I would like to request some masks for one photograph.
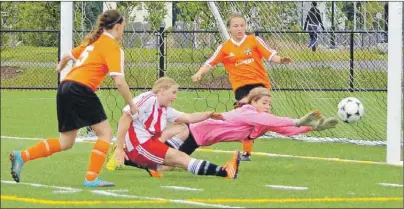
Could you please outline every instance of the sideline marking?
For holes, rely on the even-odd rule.
[[[282,189],[297,190],[308,190],[308,187],[301,187],[293,186],[277,185],[264,185],[267,187],[277,189]]]
[[[184,191],[204,191],[204,189],[194,188],[187,187],[175,186],[160,186],[161,188],[165,188],[170,189]]]
[[[404,165],[396,164],[389,164],[385,162],[368,161],[362,160],[353,160],[337,158],[328,158],[322,157],[304,156],[292,155],[282,154],[277,154],[261,152],[252,152],[253,155],[264,156],[273,157],[294,158],[300,159],[317,160],[325,161],[344,162],[354,163],[365,164],[371,164],[386,165],[397,166],[401,167]],[[219,150],[211,149],[198,148],[196,151],[204,152],[225,153],[234,153],[234,151]]]
[[[337,158],[316,157],[310,156],[286,155],[288,154],[279,154],[260,152],[251,152],[255,155],[262,156],[274,157],[293,158],[301,159],[318,160],[326,161],[341,162],[355,163],[364,164],[370,164],[387,165],[392,166],[403,167],[403,164],[389,164],[385,162],[370,161],[360,160],[353,160]],[[199,148],[195,150],[198,152],[205,152],[224,153],[234,153],[234,151],[219,150]],[[0,136],[0,137],[4,139],[31,140],[41,140],[40,138],[20,137],[4,136]],[[94,143],[96,142],[81,141],[77,141],[76,142],[90,143]]]
[[[7,184],[20,185],[18,184],[24,185],[28,185],[34,187],[39,187],[50,188],[57,189],[52,192],[55,193],[75,193],[80,192],[83,190],[69,187],[53,186],[41,184],[35,183],[28,183],[24,182],[16,183],[15,181],[11,181],[1,180],[1,183]]]
[[[165,201],[165,203],[174,203],[187,205],[207,207],[220,208],[239,208],[241,207],[230,206],[218,204],[212,204],[195,201],[170,199],[158,198],[142,196],[119,194],[113,192],[126,192],[129,190],[89,190],[92,194],[103,195],[113,197],[117,197],[135,199],[142,199],[152,201]],[[5,196],[1,195],[1,200],[14,200],[24,202],[44,204],[60,205],[69,204],[75,204],[73,205],[82,204],[88,205],[103,204],[116,204],[115,201],[88,201],[72,200],[60,201],[48,200],[32,198],[28,198],[13,196]],[[52,192],[55,193],[70,193],[81,192],[84,190],[75,188],[45,185],[36,183],[28,183],[22,182],[18,183],[11,181],[1,180],[1,183],[15,185],[27,185],[35,187],[40,187],[58,189]],[[127,204],[124,200],[122,204]],[[158,202],[158,204],[162,202]]]
[[[146,204],[155,204],[180,203],[188,202],[197,203],[201,202],[218,203],[304,203],[315,202],[319,203],[324,202],[384,202],[399,201],[403,201],[403,197],[371,197],[349,198],[331,198],[327,197],[321,198],[293,198],[273,199],[269,198],[251,199],[238,199],[234,198],[230,199],[198,199],[176,200],[159,199],[157,200],[113,200],[115,201],[107,200],[94,200],[90,201],[80,200],[50,200],[31,198],[24,198],[15,196],[1,195],[1,200],[9,200],[21,202],[35,203],[49,205],[97,205],[108,204],[117,205]],[[231,208],[230,206],[227,207]]]
[[[378,183],[379,185],[389,187],[401,187],[402,189],[403,185],[398,184],[386,183]]]

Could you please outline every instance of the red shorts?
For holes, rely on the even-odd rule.
[[[138,140],[135,140],[131,139],[131,141],[133,144],[134,148],[133,150],[129,151],[125,147],[125,151],[130,161],[131,161],[143,167],[153,169],[157,169],[157,165],[162,165],[166,155],[167,151],[169,148],[168,146],[157,139],[150,139],[144,143],[142,144],[138,143],[134,144],[133,142]]]

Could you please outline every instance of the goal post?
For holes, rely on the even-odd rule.
[[[60,18],[60,41],[59,39],[60,47],[59,55],[60,59],[65,53],[67,53],[72,50],[73,44],[73,2],[62,1],[60,4],[60,9],[61,13]],[[59,82],[61,82],[65,77],[71,69],[71,65],[67,65],[60,73]]]
[[[401,144],[403,140],[403,91],[402,85],[403,73],[403,2],[389,2],[388,5],[389,10],[388,33],[388,82],[387,105],[387,163],[392,164],[402,164],[401,157],[402,150]]]

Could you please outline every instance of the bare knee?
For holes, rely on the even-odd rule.
[[[112,133],[112,129],[108,121],[107,120],[100,123],[96,124],[90,127],[94,130],[94,131],[99,139],[110,142],[112,138],[113,134]]]
[[[97,137],[104,140],[109,141],[111,141],[113,135],[112,130],[113,129],[109,126],[104,129],[102,129],[97,132],[96,133]]]
[[[62,151],[63,150],[67,150],[72,148],[75,142],[75,140],[77,136],[77,131],[79,130],[74,130],[72,131],[60,133],[60,137],[59,139]]]
[[[184,140],[188,137],[189,133],[189,129],[187,125],[185,124],[179,124],[179,127],[180,131],[177,135],[177,137]]]
[[[164,161],[164,165],[171,166],[180,167],[185,169],[186,170],[187,170],[189,162],[190,162],[191,158],[190,156],[184,153],[174,149],[170,148],[169,148],[167,152],[166,157]]]

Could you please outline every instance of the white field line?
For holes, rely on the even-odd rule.
[[[7,184],[11,184],[18,185],[18,184],[27,185],[34,187],[39,187],[48,188],[57,189],[53,192],[56,193],[73,193],[80,192],[83,190],[69,187],[54,186],[41,184],[35,183],[27,183],[23,182],[17,183],[15,181],[11,181],[1,180],[1,183]]]
[[[368,161],[360,160],[353,160],[337,158],[314,157],[312,156],[301,156],[293,155],[281,154],[277,154],[261,152],[252,152],[252,155],[263,156],[273,157],[290,158],[304,159],[315,160],[331,161],[340,162],[356,163],[365,164],[376,164],[383,165],[400,166],[404,166],[400,164],[389,164],[385,162]],[[204,152],[224,153],[234,153],[234,151],[219,150],[207,149],[199,148],[195,151]]]
[[[403,185],[398,184],[386,183],[378,183],[379,185],[387,187],[399,187],[403,188]]]
[[[161,188],[165,188],[170,189],[184,191],[204,191],[204,189],[194,188],[187,187],[175,186],[161,186]]]
[[[91,192],[95,194],[108,196],[115,197],[119,197],[132,199],[139,199],[154,200],[158,200],[167,201],[171,203],[183,204],[195,206],[209,207],[218,208],[242,208],[240,207],[236,207],[219,204],[210,204],[206,203],[198,202],[183,200],[176,200],[160,198],[146,197],[132,195],[118,194],[101,190],[92,190]]]
[[[277,189],[293,190],[308,190],[308,187],[301,187],[293,186],[277,185],[266,185],[266,187]]]
[[[218,204],[211,204],[199,202],[190,201],[182,200],[176,200],[160,198],[149,197],[145,196],[141,196],[121,194],[113,193],[116,192],[126,192],[129,190],[90,190],[92,194],[104,195],[114,197],[119,197],[133,199],[156,200],[162,200],[167,201],[171,203],[183,204],[187,205],[207,207],[218,208],[239,208],[241,207],[236,207]],[[23,182],[17,183],[13,181],[11,181],[1,180],[1,183],[15,185],[28,185],[34,187],[40,187],[47,188],[56,189],[53,193],[65,194],[72,193],[81,192],[84,190],[75,188],[68,187],[54,186],[35,183],[27,183]]]
[[[273,157],[290,158],[304,159],[315,160],[331,161],[340,162],[356,163],[365,164],[372,164],[387,165],[403,167],[403,164],[389,164],[385,162],[370,161],[360,160],[355,160],[336,158],[317,157],[309,156],[288,155],[286,154],[279,154],[260,152],[252,152],[252,155]],[[199,148],[195,151],[202,152],[224,153],[234,153],[234,151],[220,150],[219,150]],[[0,136],[0,138],[5,139],[27,140],[40,140],[40,138],[20,137],[4,136]],[[94,143],[96,142],[80,141],[76,141],[79,142],[90,143]]]

